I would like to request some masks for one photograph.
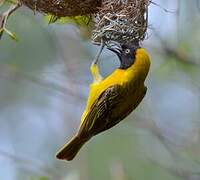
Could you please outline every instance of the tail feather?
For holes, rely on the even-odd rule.
[[[79,138],[81,137],[74,136],[66,145],[65,144],[63,148],[61,148],[61,149],[56,155],[56,156],[58,159],[71,161],[74,158],[81,148],[85,143],[87,140]]]

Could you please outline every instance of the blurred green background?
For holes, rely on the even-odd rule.
[[[195,0],[190,1],[186,0],[156,0],[158,6],[154,4],[150,5],[149,14],[149,25],[148,38],[144,41],[143,45],[149,52],[152,62],[151,71],[146,82],[148,89],[146,97],[137,109],[119,125],[95,137],[83,147],[73,162],[62,162],[55,159],[55,153],[66,141],[72,137],[79,125],[80,118],[87,98],[89,84],[92,79],[88,68],[98,49],[90,41],[85,38],[86,34],[85,28],[80,30],[73,25],[47,24],[42,15],[34,15],[32,11],[26,8],[22,8],[9,18],[7,28],[17,34],[19,42],[12,41],[5,33],[0,43],[0,180],[200,180],[200,52],[200,11],[199,2]],[[117,58],[106,49],[101,57],[100,65],[102,74],[106,76],[119,65]]]

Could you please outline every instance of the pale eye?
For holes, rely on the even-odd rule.
[[[131,53],[130,52],[130,49],[126,49],[125,52],[127,54]]]

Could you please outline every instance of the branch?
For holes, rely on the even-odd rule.
[[[7,30],[5,26],[6,26],[7,21],[11,14],[17,10],[21,5],[19,2],[16,4],[12,4],[7,11],[6,11],[2,14],[0,14],[0,40],[2,36],[4,31],[6,31],[12,38],[12,33],[11,33]],[[15,39],[14,35],[13,38]]]

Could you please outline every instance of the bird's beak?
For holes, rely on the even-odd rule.
[[[121,55],[122,51],[120,48],[112,48],[108,47],[107,49],[108,49],[113,52],[121,59]]]

